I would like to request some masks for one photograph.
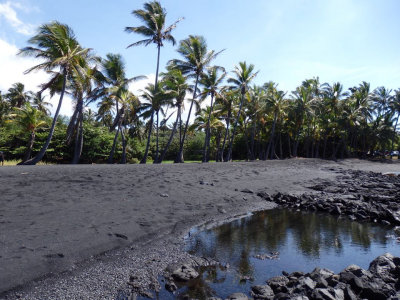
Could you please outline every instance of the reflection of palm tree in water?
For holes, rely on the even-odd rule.
[[[296,212],[288,210],[273,210],[258,213],[250,217],[237,220],[210,230],[208,234],[199,234],[199,241],[204,240],[198,244],[194,252],[213,257],[231,264],[244,276],[251,268],[249,257],[254,255],[280,251],[282,247],[290,243],[306,257],[315,258],[320,257],[321,251],[333,251],[337,254],[343,253],[344,241],[349,241],[368,250],[373,240],[382,244],[386,244],[386,238],[379,227],[370,224],[353,222],[325,214]]]

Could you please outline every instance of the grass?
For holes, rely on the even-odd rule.
[[[4,166],[15,166],[20,162],[22,161],[19,160],[5,160],[4,162]],[[52,163],[48,163],[40,161],[37,165],[53,165]]]
[[[203,162],[199,160],[196,161],[192,160],[194,161],[190,160],[185,160],[185,163],[199,163]],[[165,160],[161,163],[166,164],[172,164],[175,162],[172,160]]]

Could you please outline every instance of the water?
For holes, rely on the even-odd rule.
[[[185,295],[199,299],[204,299],[211,296],[217,296],[223,299],[232,293],[240,291],[249,294],[251,285],[264,284],[266,279],[279,275],[284,270],[288,272],[298,271],[309,272],[318,266],[328,268],[336,273],[342,270],[350,264],[355,264],[367,269],[374,258],[386,252],[399,256],[400,245],[396,242],[392,228],[370,223],[360,223],[324,214],[299,212],[283,209],[276,209],[257,213],[211,229],[197,230],[187,239],[186,250],[198,256],[210,257],[230,265],[228,269],[220,267],[204,268],[200,277],[186,285],[182,285],[175,295],[164,290],[159,293],[159,299],[170,299],[181,298]],[[272,254],[279,254],[277,259],[269,259],[261,260],[254,257],[258,255]],[[252,280],[244,280],[245,276]]]

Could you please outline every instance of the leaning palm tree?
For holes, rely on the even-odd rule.
[[[37,109],[33,107],[27,102],[21,108],[15,107],[14,110],[16,112],[10,115],[11,119],[10,122],[14,123],[21,129],[23,133],[29,133],[29,138],[23,160],[21,164],[28,160],[31,156],[32,151],[36,136],[37,130],[46,126],[45,116],[42,112]]]
[[[181,18],[176,21],[171,25],[167,27],[165,23],[167,13],[158,1],[144,3],[144,9],[135,10],[131,13],[145,24],[138,27],[126,27],[125,31],[129,33],[137,33],[147,38],[131,44],[127,48],[135,46],[142,45],[148,46],[153,43],[157,45],[157,62],[154,86],[157,90],[158,86],[159,64],[160,58],[160,51],[164,41],[171,42],[174,46],[176,42],[174,38],[171,34],[172,30],[176,27],[177,23],[183,19]],[[146,164],[152,129],[152,124],[154,117],[152,114],[150,121],[151,125],[148,133],[148,137],[144,156],[140,163]]]
[[[40,63],[24,72],[29,73],[35,70],[44,70],[52,75],[50,81],[43,85],[41,92],[47,89],[53,88],[55,84],[62,82],[60,90],[56,89],[60,94],[60,98],[47,139],[40,151],[35,157],[24,162],[25,165],[34,165],[42,159],[51,141],[62,104],[68,78],[74,73],[78,73],[82,72],[81,67],[81,61],[87,59],[90,53],[90,49],[81,47],[76,38],[72,30],[69,26],[54,21],[48,24],[43,25],[39,28],[38,33],[29,40],[29,43],[37,47],[28,47],[21,49],[20,54],[34,57],[44,60]]]
[[[241,95],[241,100],[237,116],[234,125],[232,135],[230,141],[227,159],[229,162],[232,158],[232,148],[237,126],[239,120],[243,105],[245,95],[247,91],[249,83],[255,78],[259,71],[254,72],[254,68],[255,68],[253,64],[247,65],[247,62],[240,62],[235,68],[233,72],[236,77],[228,78],[228,82],[233,84],[234,86],[233,88],[239,90]]]
[[[210,107],[207,124],[205,128],[206,133],[205,138],[203,152],[203,157],[202,162],[208,162],[207,155],[207,149],[209,146],[211,136],[210,123],[211,116],[213,113],[214,97],[218,97],[221,91],[219,87],[226,75],[225,69],[218,66],[214,66],[208,70],[208,72],[202,75],[199,84],[203,86],[203,90],[200,95],[203,100],[210,96]],[[218,74],[221,70],[222,74]]]
[[[193,106],[196,100],[198,83],[200,78],[210,63],[223,51],[215,52],[214,50],[208,51],[206,41],[203,36],[195,36],[191,35],[186,39],[181,41],[177,51],[183,56],[184,60],[174,59],[168,62],[169,67],[178,69],[185,75],[189,77],[195,78],[195,82],[193,95],[186,122],[178,154],[175,162],[179,163],[183,163],[183,148]]]

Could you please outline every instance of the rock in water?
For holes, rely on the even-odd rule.
[[[249,300],[247,296],[245,294],[241,293],[234,293],[230,295],[224,300]]]
[[[199,275],[199,274],[196,270],[191,267],[187,265],[183,265],[177,269],[171,274],[173,278],[179,281],[188,281],[191,279],[197,278]]]

